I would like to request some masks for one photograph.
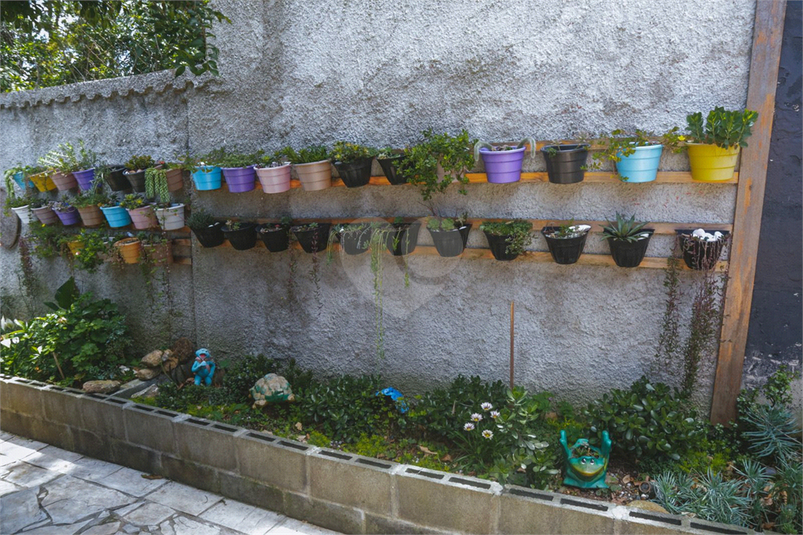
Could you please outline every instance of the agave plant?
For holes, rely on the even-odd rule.
[[[649,222],[637,222],[634,215],[628,219],[623,215],[617,212],[615,221],[609,221],[607,226],[603,227],[603,239],[610,239],[633,242],[649,237],[651,234],[641,231]]]

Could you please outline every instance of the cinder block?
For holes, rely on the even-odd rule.
[[[44,411],[44,418],[49,421],[75,427],[82,427],[81,417],[85,401],[82,395],[78,395],[63,388],[50,385],[50,387],[40,391],[42,396],[42,403]]]
[[[499,521],[499,532],[510,534],[614,534],[614,518],[610,511],[613,506],[604,502],[590,500],[512,486],[507,486],[500,499],[501,507]]]
[[[41,388],[37,387],[34,382],[19,378],[5,380],[0,383],[0,406],[3,410],[7,410],[30,416],[42,417],[42,395]]]
[[[84,429],[93,433],[118,440],[126,440],[125,424],[123,412],[123,407],[130,402],[110,397],[103,399],[99,399],[94,396],[87,396],[83,397],[83,402],[81,408],[81,424]]]
[[[689,533],[701,534],[700,533],[709,534],[746,535],[752,535],[756,532],[750,529],[737,526],[711,522],[694,518],[687,519],[684,519],[684,528],[686,524],[685,520],[688,520]]]
[[[312,450],[312,447],[284,439],[254,432],[245,432],[233,438],[236,448],[239,474],[288,491],[305,492],[307,483],[306,476],[306,454]]]
[[[160,475],[175,481],[200,489],[219,494],[220,488],[218,477],[218,470],[211,467],[178,457],[163,454],[160,459],[161,467]]]
[[[72,428],[75,451],[87,456],[109,462],[114,462],[113,453],[113,445],[112,438],[102,434],[98,434],[82,429]]]
[[[126,441],[122,441],[112,440],[112,462],[137,470],[151,474],[162,474],[160,459],[162,458],[160,453],[144,447],[134,445]]]
[[[160,453],[175,454],[176,452],[173,422],[178,413],[134,403],[123,406],[123,412],[127,439],[131,444],[145,446]]]
[[[387,516],[392,515],[392,473],[398,464],[341,453],[337,451],[323,449],[307,456],[309,483],[309,494],[313,497],[346,505]]]
[[[220,489],[219,493],[224,496],[248,504],[278,512],[284,513],[284,498],[282,490],[262,483],[252,479],[231,472],[219,471],[218,474]]]
[[[403,533],[404,534],[426,534],[451,535],[455,532],[439,530],[414,524],[396,519],[373,514],[365,511],[365,533],[374,534],[387,534],[391,535]]]
[[[189,418],[175,423],[173,427],[175,435],[178,455],[183,458],[213,467],[226,470],[237,470],[237,456],[232,454],[234,450],[234,434],[239,428],[219,423],[213,423],[193,418]]]
[[[614,523],[614,533],[618,535],[676,535],[683,532],[684,518],[679,516],[648,511],[620,506],[613,508]]]
[[[285,492],[284,511],[287,516],[310,522],[319,526],[343,533],[364,533],[364,518],[361,510],[338,504],[312,498],[304,495],[291,492]],[[343,492],[349,492],[345,488]]]
[[[405,465],[400,467],[395,474],[396,493],[398,506],[397,516],[402,520],[427,526],[469,533],[493,533],[496,529],[496,522],[499,510],[499,497],[502,487],[497,483],[439,472],[432,472]]]
[[[22,437],[33,438],[33,432],[31,428],[36,420],[42,422],[36,418],[18,413],[10,410],[6,410],[4,406],[0,411],[0,430],[8,432]]]

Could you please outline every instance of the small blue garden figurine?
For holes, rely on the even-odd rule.
[[[603,431],[601,449],[591,446],[587,439],[581,438],[569,449],[565,430],[561,430],[559,443],[564,447],[566,475],[563,484],[582,488],[609,488],[605,482],[609,458],[612,444],[607,431]]]
[[[192,366],[191,370],[195,376],[195,385],[201,385],[202,381],[208,386],[212,384],[212,380],[215,372],[216,364],[212,361],[210,351],[201,347],[196,353],[196,358]]]

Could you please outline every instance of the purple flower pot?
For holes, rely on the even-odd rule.
[[[78,184],[80,190],[85,191],[90,190],[95,179],[95,175],[94,168],[90,168],[90,169],[72,172]]]
[[[517,149],[505,151],[492,151],[482,147],[479,152],[482,158],[486,171],[488,183],[497,183],[497,184],[517,182],[520,181],[522,168],[522,164],[526,148],[524,146]]]
[[[238,168],[222,168],[223,174],[228,185],[229,192],[234,193],[239,193],[251,191],[255,189],[256,174],[253,166]]]
[[[74,207],[70,207],[70,209],[66,211],[54,211],[61,222],[65,226],[69,226],[74,225],[80,222],[80,214]]]

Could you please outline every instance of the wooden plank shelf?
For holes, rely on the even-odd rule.
[[[635,183],[630,184],[635,186],[653,184],[689,184],[693,183],[702,184],[738,184],[739,172],[734,173],[734,178],[726,181],[706,183],[693,181],[690,172],[680,171],[658,172],[655,182]],[[583,183],[623,183],[613,172],[586,172]],[[548,182],[548,176],[546,172],[523,172],[521,176],[521,182]],[[466,173],[469,183],[487,183],[487,177],[485,173]],[[369,181],[369,185],[378,186],[391,186],[385,176],[372,176]],[[346,187],[339,178],[333,178],[332,187]],[[300,181],[292,179],[290,185],[291,189],[296,189],[301,187]],[[228,186],[224,183],[222,189],[210,191],[228,191]],[[255,190],[261,191],[261,184],[257,180]],[[495,184],[495,186],[510,186],[516,183],[510,184]],[[410,187],[409,183],[395,187]]]
[[[582,253],[576,265],[617,267],[611,255],[600,254]],[[533,251],[527,251],[511,262],[555,263],[549,252]],[[454,258],[494,260],[493,255],[489,248],[466,248],[461,256]],[[638,268],[621,268],[625,269],[636,269],[640,268],[655,269],[664,269],[667,265],[667,257],[645,257]],[[433,246],[418,245],[410,255],[415,256],[439,256],[437,249]],[[727,270],[727,261],[719,261],[716,267],[716,271],[721,272]],[[682,260],[678,260],[678,268],[684,270],[691,271]],[[294,241],[290,246],[297,250],[302,250],[301,245]],[[231,248],[229,241],[225,240],[219,247]],[[335,252],[340,251],[340,244],[335,242],[332,247]],[[255,248],[266,250],[258,241]],[[327,255],[325,247],[318,254]]]
[[[654,229],[656,235],[675,235],[677,230],[694,230],[700,228],[710,231],[732,231],[732,224],[722,223],[679,223],[659,222],[647,224],[647,228]],[[333,218],[329,219],[315,218],[300,218],[293,220],[294,224],[302,224],[314,222],[349,223],[357,221],[363,221],[384,220],[392,223],[394,218]],[[559,226],[570,222],[562,220],[529,219],[535,232],[539,232],[545,226]],[[587,224],[591,226],[590,233],[601,233],[603,227],[609,223],[605,221],[596,221],[574,220],[573,225]],[[231,217],[229,218],[219,218],[220,220],[247,221],[261,224],[271,222],[276,222],[278,218],[241,218]],[[478,230],[480,225],[484,221],[502,222],[511,220],[514,218],[485,218],[483,219],[470,219],[466,221],[472,224],[474,230]],[[412,222],[419,219],[413,218],[405,218],[405,222]]]

